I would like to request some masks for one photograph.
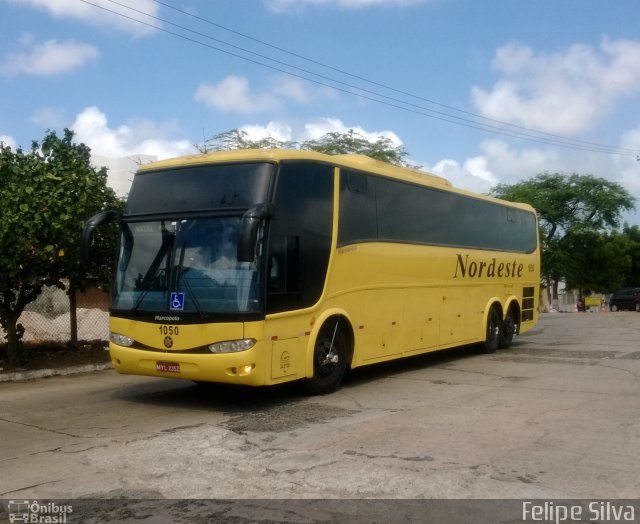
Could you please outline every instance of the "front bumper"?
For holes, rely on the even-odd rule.
[[[266,369],[265,364],[265,350],[263,341],[258,341],[254,347],[245,351],[220,354],[190,353],[186,351],[157,351],[119,346],[111,341],[109,348],[112,364],[119,373],[191,380],[198,381],[259,386],[265,384]]]

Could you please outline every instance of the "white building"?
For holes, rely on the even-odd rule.
[[[133,179],[134,174],[140,165],[149,163],[158,160],[158,157],[153,155],[135,155],[117,158],[113,158],[95,155],[92,155],[91,160],[93,166],[97,168],[106,167],[108,171],[108,184],[116,193],[120,197],[126,197],[130,189]]]

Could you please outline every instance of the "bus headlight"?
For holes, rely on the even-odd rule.
[[[218,342],[209,345],[208,348],[212,353],[225,353],[238,352],[245,351],[252,348],[256,343],[256,339],[241,339],[237,340],[234,340]]]
[[[117,333],[111,332],[110,337],[111,342],[115,343],[115,344],[127,347],[131,347],[135,342],[132,338],[128,337],[128,336]]]

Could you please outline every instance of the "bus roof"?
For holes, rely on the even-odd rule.
[[[376,174],[399,180],[422,183],[424,185],[439,187],[476,198],[497,202],[535,212],[533,208],[527,204],[508,202],[490,196],[456,188],[446,178],[424,171],[395,165],[374,159],[365,155],[353,154],[330,155],[307,150],[281,149],[237,149],[190,155],[163,160],[141,165],[137,171],[141,173],[154,170],[168,169],[179,167],[234,162],[251,162],[258,161],[277,162],[285,160],[312,160],[337,166]]]
[[[331,155],[305,150],[275,149],[240,149],[185,156],[154,162],[140,166],[139,171],[145,171],[191,165],[244,161],[272,161],[277,162],[283,160],[314,160],[339,166],[352,168],[358,170],[363,170],[400,179],[415,178],[421,179],[437,185],[451,186],[450,182],[439,176],[415,169],[398,166],[374,159],[365,155],[353,154]]]

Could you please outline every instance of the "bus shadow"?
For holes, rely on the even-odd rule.
[[[299,384],[295,383],[264,387],[239,386],[226,384],[204,383],[197,384],[189,381],[155,378],[149,378],[149,380],[139,384],[130,385],[120,388],[113,393],[114,400],[182,409],[227,412],[235,412],[249,409],[254,410],[264,409],[277,405],[305,398],[305,394]]]
[[[307,402],[315,397],[309,395],[300,381],[272,386],[256,387],[209,383],[197,384],[193,382],[169,379],[150,378],[140,383],[129,385],[119,389],[113,394],[114,400],[182,409],[220,412],[231,415],[247,412],[262,413],[287,405],[291,405],[301,402]],[[477,357],[480,353],[477,346],[462,346],[360,367],[347,373],[340,387],[341,390],[358,387],[387,377],[461,361],[468,358]]]
[[[439,350],[423,354],[400,358],[390,361],[364,366],[351,371],[346,375],[343,383],[343,387],[355,386],[374,381],[394,375],[406,373],[432,367],[436,367],[463,360],[467,358],[476,357],[482,353],[476,345],[467,345],[443,350]]]

